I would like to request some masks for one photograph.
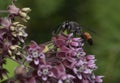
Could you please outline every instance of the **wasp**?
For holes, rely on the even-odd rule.
[[[63,24],[59,26],[59,27],[56,32],[57,33],[61,33],[67,31],[67,33],[73,33],[75,35],[79,36],[84,39],[84,40],[88,42],[89,45],[93,45],[92,35],[91,37],[90,33],[86,32],[83,31],[83,27],[78,24],[77,22],[71,21],[65,21],[67,22],[63,22]]]

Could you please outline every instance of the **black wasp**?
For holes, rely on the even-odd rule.
[[[89,43],[89,45],[93,45],[93,42],[92,37],[88,32],[84,32],[83,29],[84,28],[77,23],[78,22],[70,21],[65,21],[67,22],[63,22],[63,24],[59,26],[59,27],[56,32],[57,33],[61,33],[67,31],[67,33],[74,33],[72,34],[80,36]]]

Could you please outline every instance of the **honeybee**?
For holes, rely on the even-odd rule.
[[[86,32],[83,31],[83,27],[78,24],[77,22],[71,21],[65,21],[67,22],[63,22],[62,26],[61,24],[60,26],[57,30],[56,33],[61,33],[67,31],[67,33],[73,33],[73,34],[81,37],[88,42],[89,45],[93,45],[92,35],[91,37],[90,33]]]

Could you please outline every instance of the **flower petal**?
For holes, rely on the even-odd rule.
[[[34,59],[34,62],[37,66],[39,63],[39,59],[37,58],[38,59]]]
[[[41,58],[45,58],[45,54],[41,53],[40,53],[39,57]]]
[[[32,61],[32,56],[29,55],[26,57],[27,61]]]
[[[82,79],[82,75],[81,74],[77,74],[77,77],[81,80]]]
[[[71,42],[71,45],[76,47],[80,45],[79,44],[78,42]]]
[[[89,60],[95,59],[95,56],[93,55],[89,55],[85,57]]]
[[[58,83],[63,83],[62,80],[59,80]]]
[[[42,76],[42,80],[46,81],[47,80],[47,76]]]
[[[105,76],[96,76],[95,80],[97,81],[95,82],[102,83],[103,82],[102,78]]]

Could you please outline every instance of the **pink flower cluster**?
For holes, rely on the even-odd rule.
[[[83,39],[79,37],[74,37],[72,33],[70,34],[60,34],[53,37],[52,38],[51,42],[53,46],[52,48],[45,52],[44,53],[45,48],[45,44],[39,45],[36,42],[32,41],[29,45],[25,47],[27,54],[26,59],[29,64],[33,69],[33,70],[31,73],[31,78],[35,78],[32,80],[36,83],[37,83],[40,81],[43,83],[102,83],[102,80],[103,76],[95,76],[93,72],[93,71],[97,69],[97,67],[95,63],[96,60],[94,55],[87,55],[84,50],[83,48],[84,44]]]

